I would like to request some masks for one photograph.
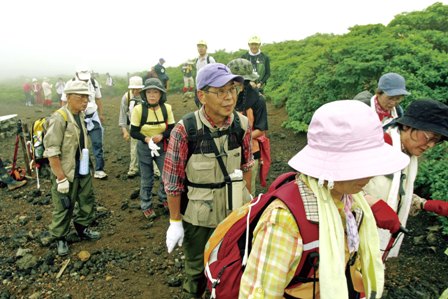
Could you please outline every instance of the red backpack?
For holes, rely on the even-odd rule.
[[[226,299],[238,298],[241,277],[244,271],[246,262],[251,250],[253,232],[262,214],[269,204],[277,198],[285,203],[294,216],[299,228],[303,242],[303,254],[294,276],[287,288],[294,287],[301,283],[317,281],[314,275],[318,267],[319,231],[318,225],[308,221],[298,187],[295,182],[296,172],[289,172],[278,177],[271,185],[267,193],[253,199],[250,203],[234,211],[222,222],[218,225],[206,246],[204,254],[205,274],[208,279],[208,287],[212,294],[211,298]],[[288,295],[287,297],[294,298]]]

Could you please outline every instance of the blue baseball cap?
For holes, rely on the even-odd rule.
[[[214,87],[221,87],[225,85],[230,81],[237,81],[243,84],[244,80],[242,76],[232,74],[230,70],[226,65],[219,63],[211,63],[201,68],[198,73],[196,79],[196,87],[198,90],[202,89],[207,86]]]
[[[411,95],[410,94],[406,89],[405,83],[405,79],[400,75],[396,73],[387,73],[380,77],[378,84],[378,88],[383,91],[389,96],[407,95]]]

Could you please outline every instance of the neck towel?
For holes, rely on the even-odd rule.
[[[345,246],[344,229],[340,215],[328,188],[318,185],[318,181],[314,178],[301,174],[300,179],[306,183],[317,197],[319,218],[319,242],[320,246],[319,255],[319,274],[320,298],[325,299],[344,299],[348,298],[348,292],[345,274],[346,261],[345,260]],[[359,230],[359,251],[361,262],[361,267],[365,294],[367,299],[373,299],[380,298],[382,294],[384,286],[384,269],[379,248],[379,239],[375,220],[370,208],[363,196],[361,192],[360,193],[352,195],[354,204],[363,210],[364,218]]]

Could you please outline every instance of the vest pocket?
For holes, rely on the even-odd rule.
[[[189,201],[185,214],[191,220],[192,224],[198,225],[209,226],[213,226],[217,224],[216,210],[214,204],[214,194],[213,190],[209,189],[201,188],[195,188],[189,187],[188,195]]]
[[[198,183],[202,183],[209,182],[209,180],[214,178],[215,174],[214,173],[215,163],[214,159],[209,161],[194,161],[194,163],[191,163],[192,171],[188,173],[189,180],[192,182]]]

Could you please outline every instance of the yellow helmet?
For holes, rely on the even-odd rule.
[[[199,40],[197,43],[197,45],[203,45],[207,47],[207,44],[205,40]]]
[[[252,36],[251,39],[250,37],[248,42],[249,44],[253,43],[257,44],[261,44],[261,40],[259,36]]]

